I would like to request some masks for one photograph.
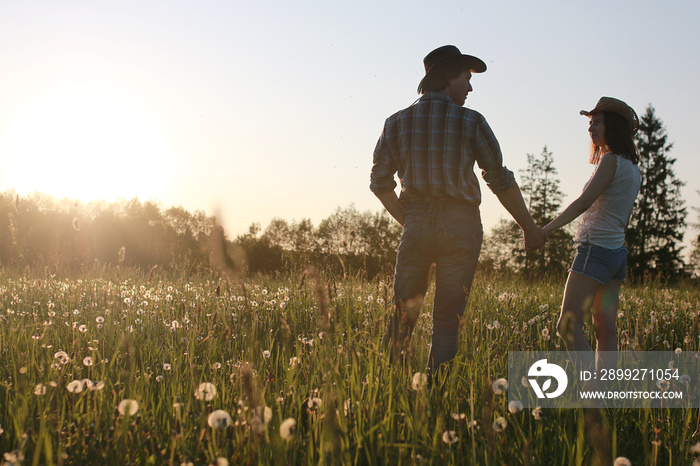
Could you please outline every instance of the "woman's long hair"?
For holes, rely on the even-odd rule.
[[[623,117],[615,113],[609,112],[601,112],[603,116],[604,132],[606,147],[601,147],[593,145],[590,159],[590,163],[597,164],[602,156],[608,151],[628,159],[637,165],[639,160],[639,154],[633,139],[633,134],[629,124]]]

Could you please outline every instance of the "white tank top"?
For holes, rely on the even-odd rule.
[[[577,243],[589,243],[609,249],[618,249],[625,245],[625,233],[635,199],[640,189],[641,182],[639,168],[626,158],[614,154],[616,159],[616,170],[611,182],[583,215],[573,241]],[[588,186],[589,181],[584,188]]]

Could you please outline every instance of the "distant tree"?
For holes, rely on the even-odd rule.
[[[497,270],[508,270],[518,272],[524,268],[525,262],[524,246],[522,232],[520,228],[516,222],[512,220],[500,219],[499,223],[491,229],[489,234],[485,236],[480,258],[479,265],[480,269]]]
[[[641,188],[633,209],[627,234],[627,246],[629,250],[628,264],[631,277],[641,277],[647,274],[671,279],[676,278],[682,273],[684,265],[681,254],[687,211],[684,201],[681,197],[680,189],[685,184],[676,177],[673,167],[676,159],[669,156],[673,144],[668,142],[668,137],[662,121],[656,116],[654,108],[650,104],[640,120],[639,131],[634,138],[640,153],[639,167],[641,176]]]
[[[691,207],[698,215],[698,221],[692,225],[694,230],[699,232],[693,241],[691,253],[688,266],[690,274],[700,274],[700,208],[696,207]],[[700,191],[696,191],[698,195],[700,195]]]
[[[523,270],[528,274],[541,274],[547,272],[564,272],[571,257],[571,235],[567,229],[560,229],[550,234],[542,253],[534,252],[526,253],[523,246],[521,230],[513,220],[504,221],[495,226],[485,243],[485,257],[493,256],[494,266],[513,268],[517,270]],[[556,215],[562,204],[563,194],[559,187],[560,181],[556,176],[558,172],[554,165],[553,155],[545,145],[539,157],[527,153],[528,166],[520,171],[521,181],[519,185],[527,206],[536,224],[542,226],[550,222]]]

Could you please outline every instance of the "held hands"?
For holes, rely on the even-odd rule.
[[[526,251],[543,251],[544,246],[548,239],[548,230],[539,227],[535,227],[524,231],[524,239],[525,247]]]

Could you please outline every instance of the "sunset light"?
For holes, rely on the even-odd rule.
[[[86,201],[96,199],[110,200],[135,196],[148,199],[159,195],[168,181],[168,143],[156,122],[149,119],[147,112],[136,102],[107,88],[77,86],[56,89],[36,96],[34,100],[25,103],[8,123],[7,137],[0,141],[0,150],[5,155],[4,168],[6,178],[13,180],[16,190],[22,194],[38,191],[58,197],[65,197]]]

